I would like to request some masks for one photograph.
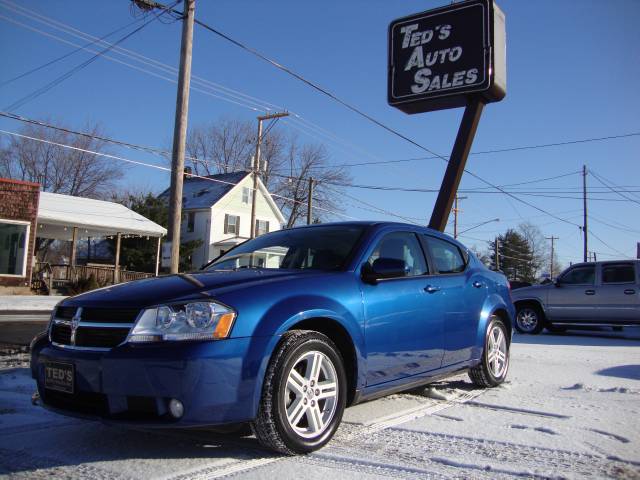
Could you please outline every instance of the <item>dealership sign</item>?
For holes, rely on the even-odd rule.
[[[504,13],[490,0],[469,0],[395,20],[389,26],[388,104],[408,113],[418,113],[441,109],[465,106],[472,95],[480,95],[484,102],[500,101],[506,95],[506,50]]]

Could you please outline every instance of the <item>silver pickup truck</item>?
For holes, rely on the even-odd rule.
[[[512,298],[517,311],[515,327],[521,333],[537,334],[545,327],[551,331],[561,331],[571,325],[592,326],[610,326],[616,329],[626,326],[640,325],[640,260],[579,263],[567,268],[553,283],[522,288],[512,291]]]

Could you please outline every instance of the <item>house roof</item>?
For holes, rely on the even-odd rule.
[[[167,234],[166,229],[143,216],[118,203],[46,192],[40,192],[37,221],[40,226],[38,233],[47,238],[54,238],[67,239],[73,226],[85,230],[93,235],[111,235],[116,233],[151,236],[157,237]],[[54,235],[50,237],[46,235]]]
[[[209,208],[217,202],[229,192],[235,185],[243,180],[251,172],[243,171],[234,172],[207,176],[202,178],[198,177],[194,177],[186,178],[183,183],[183,209],[200,209]],[[162,193],[157,197],[168,200],[169,196],[169,188]]]

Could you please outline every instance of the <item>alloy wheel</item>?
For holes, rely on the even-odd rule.
[[[518,311],[516,320],[521,329],[526,332],[532,332],[537,326],[539,321],[538,314],[534,309],[530,308],[524,308]]]
[[[498,325],[494,325],[489,333],[487,349],[487,361],[489,369],[495,378],[500,378],[505,374],[508,363],[507,341],[502,328]]]
[[[288,375],[284,400],[287,419],[290,426],[297,434],[305,438],[314,438],[324,432],[329,425],[336,411],[338,400],[338,386],[336,369],[327,355],[318,351],[307,351],[294,362]]]

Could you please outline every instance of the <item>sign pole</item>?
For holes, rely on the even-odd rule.
[[[485,102],[479,97],[475,97],[470,100],[465,109],[459,128],[455,142],[431,217],[429,227],[440,231],[444,231],[447,223],[449,214],[451,210],[473,141]]]

